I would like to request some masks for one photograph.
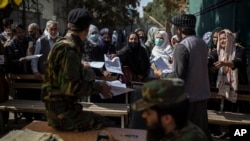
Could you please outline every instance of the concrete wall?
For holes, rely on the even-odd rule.
[[[250,21],[249,17],[250,9],[250,0],[190,0],[189,3],[189,13],[194,14],[195,14],[197,18],[196,29],[197,33],[201,38],[205,32],[210,31],[217,27],[227,28],[234,32],[240,31],[240,39],[247,50],[247,54],[250,61]]]
[[[59,29],[61,33],[63,33],[65,28],[66,28],[67,22],[67,14],[63,8],[63,6],[65,6],[66,1],[64,0],[48,0],[50,1],[44,0],[39,0],[39,3],[42,5],[39,5],[39,8],[41,13],[37,13],[36,9],[34,9],[34,7],[36,8],[36,5],[32,5],[31,0],[26,0],[26,18],[25,16],[26,22],[26,26],[33,22],[37,23],[40,27],[41,29],[45,29],[46,23],[49,20],[57,20],[59,23]],[[14,23],[22,23],[22,6],[20,6],[19,9],[15,10],[11,13],[10,18],[14,19]]]

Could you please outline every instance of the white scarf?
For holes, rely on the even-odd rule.
[[[217,81],[217,87],[219,90],[219,95],[225,96],[228,100],[234,103],[235,103],[237,99],[237,95],[236,91],[238,90],[238,70],[237,68],[233,70],[229,67],[226,67],[224,66],[219,69]],[[220,41],[218,38],[217,50],[218,56],[218,60],[221,61],[230,61],[234,60],[236,52],[235,41],[235,40],[231,31],[227,30],[222,30],[224,31],[221,31],[219,35],[221,34],[221,32],[225,32],[227,40],[226,46],[223,50],[220,46]]]
[[[169,66],[170,69],[172,66],[169,62],[168,60],[170,56],[171,58],[172,56],[173,50],[172,46],[171,46],[169,41],[168,34],[164,31],[159,31],[156,35],[159,33],[163,35],[164,41],[164,43],[160,46],[154,46],[154,49],[153,47],[152,52],[150,60],[152,61],[157,58],[160,57],[162,58],[165,63]],[[163,69],[162,71],[164,71]]]

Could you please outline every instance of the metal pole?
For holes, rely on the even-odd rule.
[[[22,23],[26,28],[26,5],[25,7],[26,3],[25,0],[23,0],[23,4],[22,2],[23,6],[22,15]],[[26,30],[25,29],[25,31],[26,31]]]
[[[41,24],[40,21],[40,17],[39,8],[39,4],[38,0],[36,0],[36,6],[37,18],[37,22],[39,26],[40,27],[41,27],[40,24]]]

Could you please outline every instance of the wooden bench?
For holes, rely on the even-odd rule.
[[[8,111],[19,112],[40,113],[45,113],[45,110],[44,103],[38,100],[19,100],[15,99],[15,89],[21,88],[34,89],[41,89],[41,83],[33,83],[32,80],[35,80],[35,76],[31,74],[25,75],[27,74],[21,75],[17,75],[9,74],[7,78],[10,88],[10,95],[14,96],[13,97],[13,99],[2,103],[0,103],[0,114],[1,114],[3,113],[1,111]],[[121,127],[124,128],[125,126],[126,117],[127,117],[129,109],[129,105],[127,104],[118,104],[98,103],[85,103],[83,102],[84,107],[83,110],[90,111],[92,111],[101,115],[106,116],[110,116],[121,117]],[[3,122],[2,115],[0,115],[0,120],[1,124],[0,125],[2,129],[1,130],[3,131],[4,124]],[[26,82],[20,81],[21,80],[31,80],[31,83],[30,81]],[[16,120],[17,116],[15,113],[15,118]]]
[[[41,85],[41,81],[37,80],[36,79],[34,75],[32,74],[15,74],[17,75],[12,74],[8,74],[6,78],[9,85],[10,90],[10,94],[8,94],[14,98],[16,97],[15,92],[16,89],[24,88],[29,89],[41,89],[42,83]],[[29,82],[20,82],[18,81],[23,81],[24,80]],[[30,81],[36,81],[36,83],[35,83]]]
[[[213,124],[226,125],[250,125],[250,114],[237,113],[231,112],[226,112],[222,109],[224,109],[224,100],[226,99],[224,96],[218,95],[218,90],[215,88],[211,88],[211,99],[220,99],[221,101],[220,106],[220,110],[218,111],[212,110],[208,110],[208,122]],[[238,94],[237,99],[237,101],[248,101],[250,105],[250,95],[246,94],[250,92],[250,89],[248,85],[239,85],[239,89],[238,93],[244,92],[244,94]]]
[[[121,128],[124,128],[125,126],[125,122],[127,115],[128,117],[129,105],[127,104],[120,104],[100,103],[96,103],[78,102],[83,105],[83,110],[86,111],[91,111],[100,115],[105,116],[120,117],[121,119]],[[0,111],[5,111],[21,112],[38,113],[45,113],[46,110],[43,102],[42,101],[30,100],[20,100],[14,99],[16,100],[10,100],[3,103],[0,103]],[[1,126],[3,126],[4,125],[3,120],[1,120]],[[2,119],[2,114],[0,113],[0,119]]]

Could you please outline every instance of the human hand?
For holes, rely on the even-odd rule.
[[[107,56],[110,58],[108,59],[112,59],[111,60],[116,57],[118,56],[115,54],[111,54]]]
[[[82,63],[84,68],[90,68],[90,66],[88,62],[87,61],[83,61]]]
[[[158,69],[154,70],[154,75],[158,78],[160,78],[162,74],[162,71]]]
[[[26,63],[28,60],[23,57],[19,59],[20,63]]]
[[[102,73],[105,78],[110,78],[111,77],[111,73],[107,71],[103,71]]]
[[[101,83],[102,88],[102,92],[101,92],[104,97],[107,98],[112,98],[113,94],[111,91],[111,86],[107,85],[107,84],[105,81]]]
[[[216,68],[220,68],[220,67],[224,66],[225,62],[223,61],[218,61],[214,63],[214,65]]]

